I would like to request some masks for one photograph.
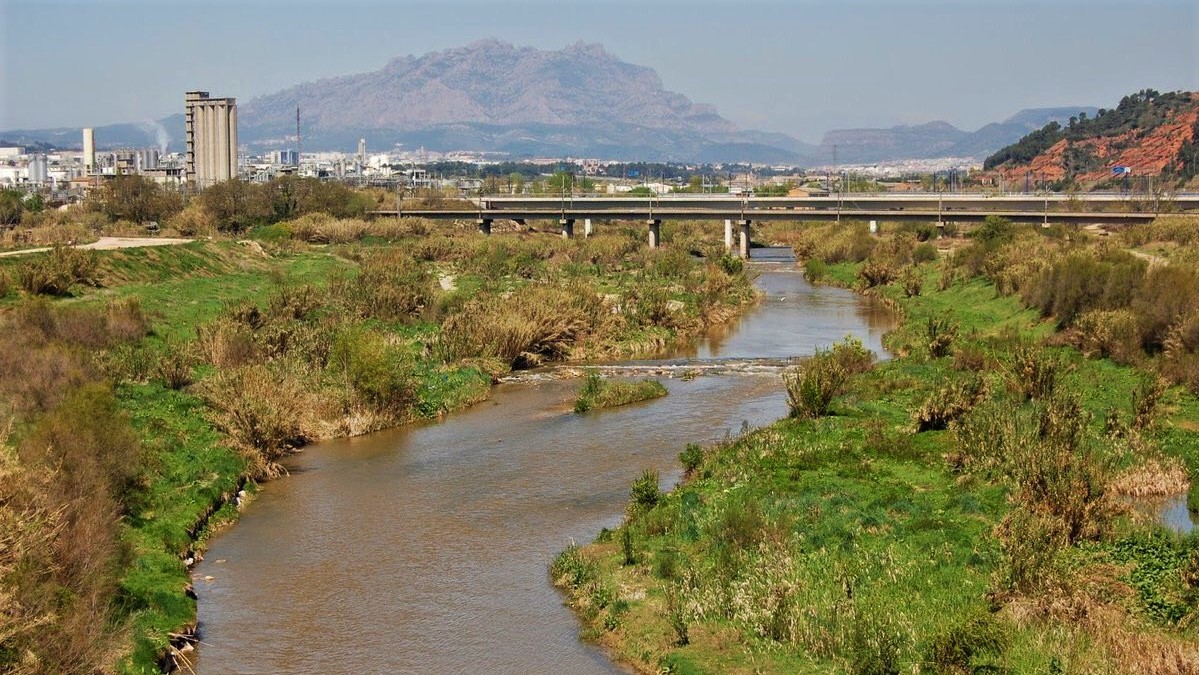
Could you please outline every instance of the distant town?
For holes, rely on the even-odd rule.
[[[117,175],[139,175],[176,191],[194,191],[233,177],[252,182],[266,182],[286,174],[367,185],[414,189],[432,188],[470,193],[503,194],[547,192],[547,186],[537,179],[565,171],[582,179],[571,182],[575,190],[601,194],[624,193],[662,195],[677,192],[790,195],[825,194],[839,190],[865,192],[960,188],[982,165],[976,158],[915,159],[856,165],[802,166],[717,163],[630,162],[599,158],[513,158],[502,153],[463,150],[446,152],[398,147],[372,151],[367,138],[360,139],[356,152],[301,152],[301,134],[289,137],[294,146],[251,155],[236,146],[236,101],[231,98],[209,98],[208,92],[188,92],[184,98],[189,121],[186,152],[168,152],[166,143],[147,147],[118,147],[106,145],[93,128],[84,128],[78,148],[63,148],[42,144],[23,146],[0,143],[0,187],[41,195],[49,203],[68,204],[80,201],[90,191]]]

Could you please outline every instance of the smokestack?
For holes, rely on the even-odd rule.
[[[83,161],[85,168],[85,173],[90,174],[94,172],[96,164],[95,151],[95,137],[93,128],[85,128],[82,130],[83,152]]]

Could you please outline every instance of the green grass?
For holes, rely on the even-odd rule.
[[[135,649],[121,669],[133,673],[157,673],[156,659],[167,644],[169,634],[194,621],[196,603],[181,592],[190,580],[182,560],[195,538],[204,539],[206,518],[237,493],[247,462],[240,454],[226,446],[223,439],[204,417],[204,405],[198,398],[151,384],[121,386],[118,400],[131,417],[135,430],[141,435],[147,467],[146,486],[124,526],[126,541],[131,548],[132,561],[121,581],[121,602],[130,615]]]
[[[589,371],[574,405],[574,412],[581,413],[592,410],[615,407],[666,396],[668,391],[658,380],[647,379],[635,381],[613,380],[605,380],[596,371]]]
[[[928,317],[948,316],[959,327],[954,346],[971,345],[999,362],[985,376],[997,392],[1006,388],[1008,351],[1018,339],[1043,338],[1053,327],[1012,297],[998,297],[990,284],[977,279],[939,292],[935,283],[926,283],[923,295],[908,300],[893,286],[883,290],[903,311],[906,322],[886,338],[899,357],[851,380],[847,394],[834,401],[831,416],[810,420],[786,419],[706,451],[685,482],[645,513],[635,512],[620,528],[574,553],[590,571],[582,584],[563,583],[584,624],[584,633],[639,669],[678,672],[884,672],[873,668],[892,656],[904,672],[922,664],[931,647],[952,629],[993,611],[989,593],[1004,556],[993,530],[1010,508],[1007,484],[954,473],[942,457],[954,447],[950,431],[913,433],[912,413],[944,378],[956,376],[952,357],[928,359],[923,331]],[[1153,618],[1165,629],[1186,612],[1176,581],[1185,558],[1179,536],[1121,521],[1123,538],[1072,554],[1080,561],[1103,559],[1132,566],[1125,579],[1138,593],[1130,612]],[[971,658],[971,668],[989,672],[1049,672],[1051,662],[1079,650],[1089,659],[1102,659],[1102,650],[1069,631],[1002,622],[1005,653],[980,651]],[[1069,349],[1056,349],[1065,366],[1061,385],[1079,393],[1097,433],[1110,410],[1130,420],[1133,390],[1146,375],[1106,360],[1089,360]],[[1168,455],[1180,457],[1195,475],[1199,458],[1199,400],[1178,387],[1169,393],[1169,413],[1149,437]],[[667,597],[672,585],[688,597],[688,644],[679,644]],[[853,285],[856,265],[827,265],[823,278]],[[626,565],[625,540],[630,541],[638,564]]]

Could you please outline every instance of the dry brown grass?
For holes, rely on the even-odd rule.
[[[1188,491],[1190,486],[1190,479],[1184,464],[1176,457],[1155,456],[1147,458],[1115,475],[1109,484],[1109,490],[1116,495],[1140,498],[1182,494]]]
[[[497,359],[511,368],[528,368],[550,361],[568,359],[577,347],[592,337],[606,334],[604,326],[616,320],[603,301],[592,289],[583,285],[553,286],[538,284],[520,287],[507,297],[485,297],[469,301],[458,311],[448,316],[442,326],[440,349],[447,360],[481,357]]]
[[[273,370],[261,365],[248,365],[222,370],[199,385],[201,393],[212,410],[213,421],[253,460],[253,474],[262,479],[277,476],[285,471],[278,461],[296,448],[317,437],[316,424],[311,412],[320,408],[308,386],[286,371]]]

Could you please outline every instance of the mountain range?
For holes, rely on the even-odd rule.
[[[397,57],[377,71],[317,80],[239,103],[239,139],[252,152],[295,146],[295,107],[301,107],[304,150],[354,150],[360,137],[374,150],[396,147],[501,152],[516,157],[597,157],[605,159],[705,162],[745,161],[812,166],[833,163],[834,145],[838,164],[951,156],[982,158],[1052,120],[1095,109],[1082,107],[1028,110],[970,133],[943,122],[878,129],[830,130],[818,146],[784,134],[740,129],[713,108],[666,89],[654,69],[621,61],[597,44],[576,43],[559,50],[540,50],[491,39],[424,55]],[[97,141],[105,147],[161,145],[182,149],[183,114],[176,114],[154,121],[97,127]],[[0,131],[2,141],[20,143],[47,142],[63,147],[79,146],[78,128]]]

